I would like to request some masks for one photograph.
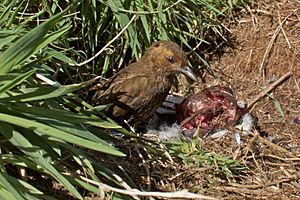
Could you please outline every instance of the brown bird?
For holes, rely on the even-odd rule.
[[[93,105],[112,104],[106,111],[107,115],[119,121],[128,120],[128,122],[134,126],[149,118],[162,103],[165,99],[174,83],[174,78],[177,73],[182,73],[187,76],[196,81],[198,80],[188,65],[188,61],[186,56],[179,46],[173,42],[167,41],[160,41],[152,44],[148,49],[140,60],[124,68],[114,75],[106,82],[99,87],[92,97]]]

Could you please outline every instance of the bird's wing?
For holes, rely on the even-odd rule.
[[[99,104],[103,104],[114,103],[110,111],[113,117],[117,117],[134,114],[134,115],[139,116],[140,111],[140,117],[146,118],[148,113],[153,113],[154,111],[165,97],[168,89],[165,84],[162,84],[162,82],[156,78],[154,79],[146,75],[140,75],[138,76],[127,76],[126,79],[116,79],[111,86],[95,99]]]

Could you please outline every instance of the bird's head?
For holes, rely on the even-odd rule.
[[[192,70],[188,67],[188,61],[186,55],[176,43],[169,41],[160,41],[153,43],[149,49],[146,52],[144,56],[151,60],[155,65],[158,68],[153,70],[159,70],[168,74],[172,75],[177,73],[181,73],[187,76],[195,81],[197,81],[197,79],[195,75]]]

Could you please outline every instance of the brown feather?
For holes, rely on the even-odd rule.
[[[93,105],[110,104],[114,104],[105,112],[110,116],[122,120],[126,119],[133,125],[149,118],[162,103],[166,97],[172,85],[176,73],[187,67],[187,59],[185,55],[179,47],[175,43],[166,41],[161,41],[153,44],[146,52],[142,59],[137,62],[125,67],[103,84],[101,86],[98,91],[95,92],[92,99]]]

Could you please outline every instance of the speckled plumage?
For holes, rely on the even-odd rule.
[[[117,73],[97,89],[92,98],[92,103],[95,105],[108,104],[112,103],[113,105],[105,111],[107,115],[119,120],[128,120],[131,124],[135,124],[145,120],[151,116],[162,103],[166,97],[172,85],[176,73],[183,73],[195,80],[197,79],[187,66],[187,57],[177,44],[169,41],[160,41],[152,44],[145,54],[139,61],[124,68]]]

